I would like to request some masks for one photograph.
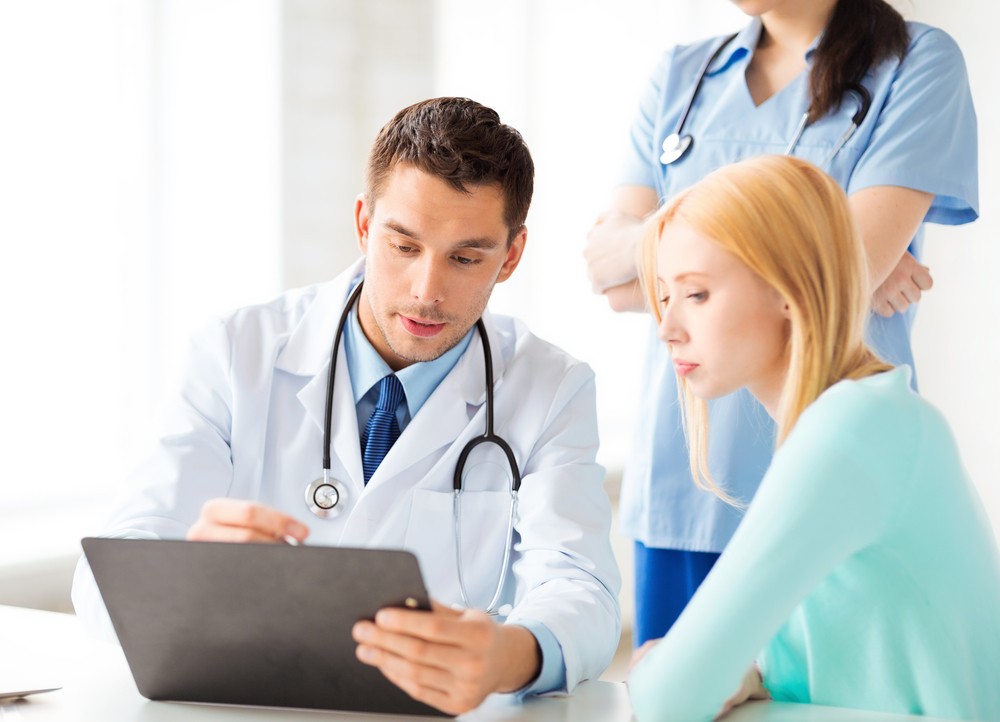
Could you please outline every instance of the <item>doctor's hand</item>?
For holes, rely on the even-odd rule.
[[[364,663],[378,668],[391,681],[415,699],[454,716],[478,707],[489,694],[496,692],[512,692],[524,687],[538,675],[541,665],[541,652],[533,634],[521,626],[496,624],[486,613],[474,610],[457,611],[433,602],[433,612],[388,608],[377,612],[374,623],[360,620],[353,628],[353,637],[359,644],[355,655]]]
[[[208,501],[203,505],[199,518],[188,531],[187,540],[194,541],[236,542],[282,542],[286,535],[292,537],[301,543],[309,533],[309,529],[291,517],[256,502],[229,498],[217,498]]]
[[[895,313],[904,313],[910,304],[916,303],[920,300],[922,291],[930,290],[934,283],[928,268],[920,263],[907,251],[889,276],[873,294],[871,304],[874,311],[884,317],[890,317]]]

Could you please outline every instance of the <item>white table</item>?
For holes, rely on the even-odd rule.
[[[64,689],[12,703],[0,703],[0,722],[198,722],[254,722],[262,720],[296,722],[390,722],[394,720],[428,720],[421,718],[318,711],[228,707],[148,701],[138,693],[120,647],[88,638],[74,616],[4,606],[0,606],[0,689],[16,678],[50,680]],[[491,698],[482,707],[460,718],[461,722],[626,722],[632,719],[626,688],[620,683],[592,682],[582,684],[572,696],[528,700],[522,705],[509,704],[505,698]],[[767,702],[744,705],[728,716],[725,722],[896,722],[913,721],[935,722],[929,718],[890,715],[816,706]]]

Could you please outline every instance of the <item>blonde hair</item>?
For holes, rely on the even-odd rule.
[[[804,410],[827,388],[843,379],[856,379],[893,368],[879,359],[864,341],[864,327],[868,311],[869,277],[866,257],[844,192],[837,183],[810,162],[786,156],[762,156],[723,167],[668,201],[649,219],[641,249],[641,277],[650,305],[658,321],[662,318],[657,288],[656,251],[666,225],[677,219],[734,255],[783,297],[789,308],[790,330],[786,349],[788,372],[777,415],[777,446],[783,442]],[[698,486],[739,507],[738,503],[713,481],[708,468],[708,411],[706,402],[694,396],[687,380],[680,378],[679,389],[682,419],[688,444],[692,476]]]

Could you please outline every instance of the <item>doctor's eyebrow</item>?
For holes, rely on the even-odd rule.
[[[399,223],[391,219],[386,219],[381,224],[384,228],[397,234],[405,236],[414,240],[419,240],[419,235],[416,233],[407,229]]]
[[[479,238],[475,239],[471,239],[459,242],[452,248],[456,250],[461,249],[475,249],[490,250],[500,245],[501,241],[497,239],[487,238]]]
[[[495,248],[501,244],[502,240],[485,237],[464,240],[457,243],[452,247],[452,250],[474,249],[489,250]],[[392,232],[416,241],[420,240],[419,234],[409,230],[393,219],[385,219],[381,225],[386,229]]]

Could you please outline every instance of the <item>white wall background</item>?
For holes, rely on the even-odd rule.
[[[149,443],[156,402],[171,385],[190,333],[208,314],[273,296],[285,286],[331,277],[354,254],[346,201],[361,184],[359,159],[377,128],[398,107],[429,94],[465,94],[492,106],[524,133],[537,163],[536,195],[529,221],[529,247],[522,269],[495,294],[495,308],[522,316],[534,330],[591,363],[598,375],[604,464],[619,469],[627,454],[646,320],[616,315],[589,293],[581,254],[587,229],[608,198],[640,90],[659,53],[670,45],[736,29],[746,20],[727,0],[450,0],[355,3],[365,11],[336,14],[352,3],[325,0],[0,0],[0,302],[6,310],[0,372],[0,459],[0,564],[64,548],[100,521],[80,505],[115,488]],[[969,0],[915,0],[899,4],[905,15],[944,27],[965,51],[980,122],[981,219],[970,227],[929,229],[926,256],[937,281],[916,319],[915,343],[922,388],[952,423],[966,462],[1000,528],[995,439],[1000,431],[1000,301],[993,288],[994,269],[1000,266],[998,238],[1000,83],[992,56],[1000,5]],[[295,122],[340,169],[335,179],[302,165],[296,182],[330,188],[297,207],[288,196],[289,161],[306,163],[309,143],[289,143],[283,127]],[[355,151],[323,147],[322,113],[352,113],[366,113],[349,142]],[[328,67],[350,57],[346,74],[369,72],[362,86],[307,101],[289,92],[344,79]],[[293,20],[306,29],[350,21],[334,48],[289,46],[309,39],[285,33]],[[292,84],[282,70],[296,56],[315,66]],[[365,95],[372,88],[391,88],[392,98]],[[431,61],[419,48],[433,41]],[[395,21],[393,34],[377,33]],[[325,237],[335,252],[320,249]]]

